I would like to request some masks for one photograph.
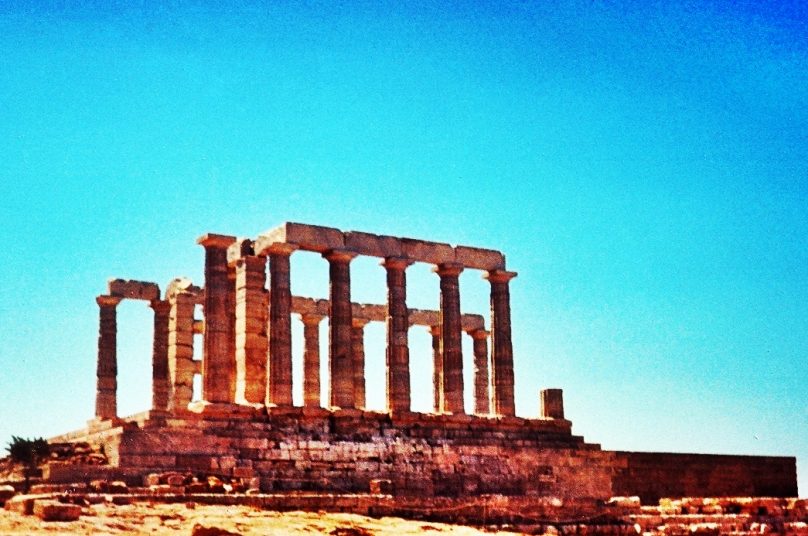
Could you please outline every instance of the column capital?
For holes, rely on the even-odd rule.
[[[513,272],[504,270],[491,270],[483,274],[483,278],[487,280],[492,283],[506,283],[517,276],[517,272]]]
[[[436,273],[441,277],[445,277],[458,276],[464,269],[464,265],[457,263],[443,263],[438,265],[432,270]]]
[[[197,239],[197,244],[201,245],[206,248],[219,248],[224,249],[228,248],[231,244],[237,240],[236,236],[208,233],[201,236]]]
[[[436,336],[440,335],[441,331],[441,329],[440,325],[435,325],[431,326],[427,326],[427,330],[429,331],[431,335]]]
[[[96,301],[100,308],[110,307],[115,308],[123,299],[122,297],[106,295],[100,295],[96,297]]]
[[[152,300],[149,305],[156,313],[167,313],[170,309],[171,305],[169,301],[165,300],[161,300]]]
[[[284,255],[289,256],[295,251],[299,249],[299,245],[289,242],[272,242],[262,241],[260,236],[259,239],[255,242],[254,247],[255,252],[257,256],[280,255]]]
[[[398,270],[402,271],[414,263],[415,261],[406,257],[397,257],[393,256],[384,258],[379,264],[383,266],[388,270]]]
[[[301,320],[304,325],[311,325],[318,326],[325,316],[323,315],[312,313],[304,313],[300,315]]]
[[[351,249],[343,248],[334,248],[323,252],[322,256],[330,262],[341,263],[347,264],[359,254]]]
[[[261,256],[253,256],[251,255],[242,257],[234,261],[235,267],[239,267],[243,266],[249,269],[251,268],[256,269],[265,269],[266,265],[266,258]]]
[[[370,321],[370,320],[359,318],[353,317],[352,320],[352,327],[355,328],[361,328],[363,329]]]
[[[490,334],[490,332],[484,329],[476,329],[466,330],[466,333],[474,339],[486,339]]]

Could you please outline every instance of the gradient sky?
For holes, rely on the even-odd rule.
[[[808,489],[808,11],[804,2],[670,2],[459,3],[437,2],[264,3],[245,1],[227,10],[205,2],[38,2],[29,4],[4,1],[0,11],[0,443],[12,436],[48,436],[78,428],[93,415],[98,296],[111,276],[165,282],[180,274],[202,282],[202,250],[194,240],[206,231],[252,237],[286,220],[501,249],[520,276],[511,284],[518,414],[537,415],[539,388],[562,387],[574,432],[609,449],[796,455],[802,496]],[[123,303],[119,312],[120,413],[142,411],[149,403],[151,311],[141,303]],[[312,254],[293,255],[293,292],[314,296],[327,295],[327,264]],[[384,273],[371,258],[353,263],[355,300],[384,303]],[[429,338],[422,329],[412,329],[413,379],[423,404],[429,398]],[[408,271],[410,306],[437,308],[437,277],[422,265]],[[383,330],[378,326],[367,330],[370,405],[381,405]],[[463,310],[483,314],[487,308],[486,283],[472,270],[461,277]]]

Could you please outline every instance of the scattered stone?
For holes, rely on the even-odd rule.
[[[6,501],[16,495],[16,491],[14,487],[10,485],[0,485],[0,506],[4,505]]]
[[[74,521],[80,518],[82,510],[81,506],[72,504],[65,504],[52,500],[34,500],[32,513],[43,521]]]
[[[199,524],[195,524],[192,529],[191,536],[243,536],[239,533],[233,532],[220,528],[216,527],[207,527]]]
[[[4,506],[6,510],[23,515],[32,515],[34,502],[38,500],[50,499],[50,495],[38,494],[40,495],[17,495],[7,500]]]

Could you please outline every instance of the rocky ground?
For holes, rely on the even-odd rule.
[[[0,510],[0,535],[57,534],[115,535],[122,534],[177,534],[199,536],[226,536],[237,533],[243,536],[323,534],[337,536],[352,536],[425,534],[466,536],[486,534],[509,535],[515,532],[484,532],[477,528],[394,518],[377,519],[351,514],[293,512],[283,513],[267,511],[245,506],[232,506],[181,504],[160,504],[138,503],[127,505],[102,504],[83,507],[79,520],[67,522],[44,522],[35,516]]]

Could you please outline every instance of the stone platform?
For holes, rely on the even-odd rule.
[[[97,465],[93,477],[124,478],[135,484],[149,473],[171,471],[259,478],[261,491],[367,492],[372,480],[390,480],[395,495],[450,496],[470,496],[494,493],[508,495],[603,498],[610,497],[617,457],[571,434],[571,422],[561,419],[484,418],[465,415],[393,414],[348,410],[331,411],[311,408],[257,409],[240,407],[234,412],[221,405],[204,405],[197,414],[191,411],[171,415],[148,412],[127,420],[94,422],[88,429],[51,439],[55,442],[83,441],[102,446],[110,462],[109,475],[99,474]],[[47,475],[49,481],[81,480],[83,468],[53,465]]]

